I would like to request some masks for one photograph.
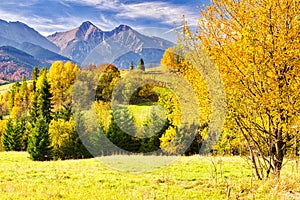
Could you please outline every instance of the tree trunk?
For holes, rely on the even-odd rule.
[[[274,174],[276,178],[280,178],[280,172],[282,168],[283,160],[285,152],[286,146],[285,147],[285,142],[281,141],[283,140],[279,140],[276,142],[275,149],[276,147],[276,152],[274,158],[273,156],[274,168]]]

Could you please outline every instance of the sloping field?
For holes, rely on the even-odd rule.
[[[160,168],[158,166],[149,171],[142,172],[139,170],[134,171],[132,166],[138,166],[142,169],[145,163],[141,161],[146,157],[138,156],[113,156],[97,159],[76,160],[41,162],[34,162],[29,159],[27,153],[23,152],[0,152],[0,199],[107,199],[200,199],[295,199],[299,198],[299,175],[295,173],[294,163],[290,162],[283,173],[283,178],[279,181],[275,180],[257,181],[252,176],[247,163],[244,159],[237,157],[201,157],[197,156],[187,157],[181,157],[171,163],[167,166]],[[160,157],[147,158],[149,162],[157,162]],[[110,168],[112,163],[119,170]]]

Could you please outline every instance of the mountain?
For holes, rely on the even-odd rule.
[[[57,60],[67,61],[71,60],[54,52],[59,52],[59,47],[58,47],[36,31],[25,24],[18,22],[7,22],[3,20],[0,20],[0,78],[12,80],[18,80],[22,78],[22,75],[29,77],[31,73],[34,66],[43,67],[50,67],[53,62]]]
[[[65,61],[71,61],[69,58],[62,56],[61,55],[48,50],[41,47],[37,45],[32,44],[27,42],[23,42],[19,47],[19,49],[25,52],[30,54],[30,55],[34,56],[34,58],[39,60],[44,63],[44,64],[47,68],[48,64],[50,66],[53,62],[58,60]]]
[[[157,37],[150,37],[140,33],[126,25],[121,25],[110,31],[103,31],[90,22],[84,22],[78,27],[66,32],[58,32],[45,38],[36,31],[25,24],[18,22],[7,22],[0,19],[0,77],[7,79],[16,80],[21,78],[23,74],[29,77],[34,66],[43,67],[49,67],[54,61],[59,60],[66,61],[70,60],[83,66],[87,66],[91,64],[99,65],[105,63],[113,63],[120,68],[124,69],[128,68],[130,62],[133,61],[136,65],[139,59],[143,57],[146,67],[152,67],[155,63],[159,63],[165,49],[175,45],[171,42]]]
[[[131,59],[133,62],[134,57],[130,58],[127,53],[132,52],[138,54],[142,54],[143,49],[152,49],[152,53],[157,52],[155,53],[159,54],[153,57],[160,58],[163,56],[163,50],[164,50],[174,45],[173,43],[163,39],[155,37],[146,36],[134,30],[130,27],[125,25],[121,25],[112,31],[112,36],[107,39],[103,41],[94,49],[90,53],[82,64],[85,65],[92,63],[96,64],[103,63],[111,63],[115,60],[121,57],[126,58],[121,55],[127,54],[126,59],[127,61],[117,61],[125,63],[126,62]],[[146,58],[145,62],[145,66],[149,66],[150,62],[154,62],[159,63],[160,59],[156,59],[154,60],[150,59],[149,62]],[[156,51],[153,50],[156,49]]]
[[[9,46],[18,47],[20,44],[14,41],[0,36],[0,46]]]
[[[22,75],[29,77],[31,73],[34,66],[37,66],[42,67],[43,65],[40,61],[35,59],[33,56],[13,47],[9,46],[4,46],[0,47],[0,78],[8,80],[20,80],[22,77]]]
[[[53,62],[58,60],[65,61],[71,60],[60,55],[33,44],[24,42],[18,49],[14,47],[8,46],[4,46],[0,47],[0,79],[13,80],[20,80],[24,74],[28,79],[32,72],[34,66],[37,66],[38,68],[45,67],[49,68]],[[30,54],[27,53],[30,52]]]
[[[164,50],[174,45],[172,42],[156,37],[151,37],[141,34],[130,27],[122,24],[111,31],[103,31],[90,22],[83,22],[79,27],[66,32],[56,33],[47,37],[52,42],[61,48],[60,53],[61,54],[74,60],[78,61],[81,65],[86,66],[92,63],[98,65],[102,63],[112,63],[116,59],[129,52],[140,53],[143,49],[148,48],[160,50]],[[160,54],[156,57],[161,57],[162,55],[161,51],[155,51]],[[159,59],[154,61],[159,62]]]
[[[146,68],[149,68],[158,66],[163,56],[164,52],[165,51],[161,49],[149,48],[145,48],[140,52],[136,53],[132,51],[122,55],[116,59],[112,62],[114,65],[118,66],[119,69],[129,69],[130,63],[133,62],[136,68],[140,59],[143,58],[145,65]]]
[[[107,34],[90,22],[88,21],[83,23],[79,27],[66,32],[59,32],[61,33],[56,32],[56,33],[47,37],[47,39],[57,45],[60,49],[59,53],[81,63],[91,51],[92,50],[103,40],[103,36]]]
[[[59,48],[58,47],[36,31],[25,24],[20,22],[7,22],[3,20],[0,20],[0,37],[1,42],[0,43],[3,47],[3,45],[8,45],[16,47],[15,45],[20,44],[24,42],[28,42],[43,47],[41,48],[47,49],[54,52],[58,52]]]

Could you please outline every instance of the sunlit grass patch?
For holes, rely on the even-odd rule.
[[[194,156],[188,157],[182,156],[170,161],[168,157],[150,156],[146,159],[140,155],[134,155],[130,156],[120,155],[110,156],[99,159],[70,160],[60,161],[34,162],[29,159],[27,152],[0,152],[0,199],[87,199],[119,199],[123,200],[132,199],[196,199],[299,199],[300,195],[300,179],[295,170],[292,174],[291,168],[295,167],[295,162],[288,162],[284,169],[280,180],[270,179],[261,181],[257,181],[251,172],[250,167],[244,158],[234,157]],[[147,171],[146,169],[156,164],[158,166]],[[128,170],[114,170],[117,168],[130,169]],[[144,168],[145,172],[135,173]],[[167,165],[162,167],[160,162]],[[110,162],[114,166],[106,165]],[[134,168],[130,168],[133,164]]]
[[[128,107],[129,111],[134,118],[136,125],[141,126],[145,123],[146,123],[147,119],[149,119],[152,106],[157,106],[157,104],[155,103],[141,103],[143,104],[133,105],[129,105]]]
[[[157,156],[151,155],[153,156],[133,155],[115,155],[113,156],[109,156],[97,157],[97,161],[98,160],[104,165],[115,170],[125,172],[138,173],[156,170],[169,165],[180,159],[180,156]]]

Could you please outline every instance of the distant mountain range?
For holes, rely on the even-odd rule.
[[[129,68],[129,64],[132,60],[136,64],[141,57],[144,61],[147,68],[155,65],[155,63],[159,63],[163,55],[164,50],[174,45],[172,42],[156,37],[151,37],[143,35],[126,25],[121,25],[110,31],[103,31],[88,21],[83,23],[78,27],[66,32],[57,32],[47,37],[43,36],[36,31],[25,24],[20,22],[7,22],[0,19],[0,78],[11,80],[20,79],[23,74],[29,77],[34,66],[43,67],[41,66],[49,67],[51,63],[57,60],[65,61],[70,60],[82,66],[87,66],[91,64],[99,65],[105,63],[114,63],[118,68],[123,69]]]
[[[153,54],[159,54],[155,57],[160,59],[153,60],[145,54],[143,58],[147,67],[154,62],[159,62],[163,55],[162,51],[174,45],[173,43],[163,39],[155,37],[151,37],[143,35],[126,25],[121,25],[110,31],[103,31],[88,21],[83,23],[79,27],[66,32],[56,33],[47,37],[47,39],[57,45],[60,49],[59,53],[86,66],[90,64],[95,64],[97,65],[105,63],[112,63],[117,64],[117,67],[124,68],[130,67],[124,65],[118,66],[119,63],[127,63],[121,61],[115,62],[116,58],[120,60],[121,55],[128,55],[121,57],[127,60],[136,60],[135,57],[130,57],[131,54],[126,53],[132,52],[137,53],[134,55],[141,55],[142,49],[151,49]]]

